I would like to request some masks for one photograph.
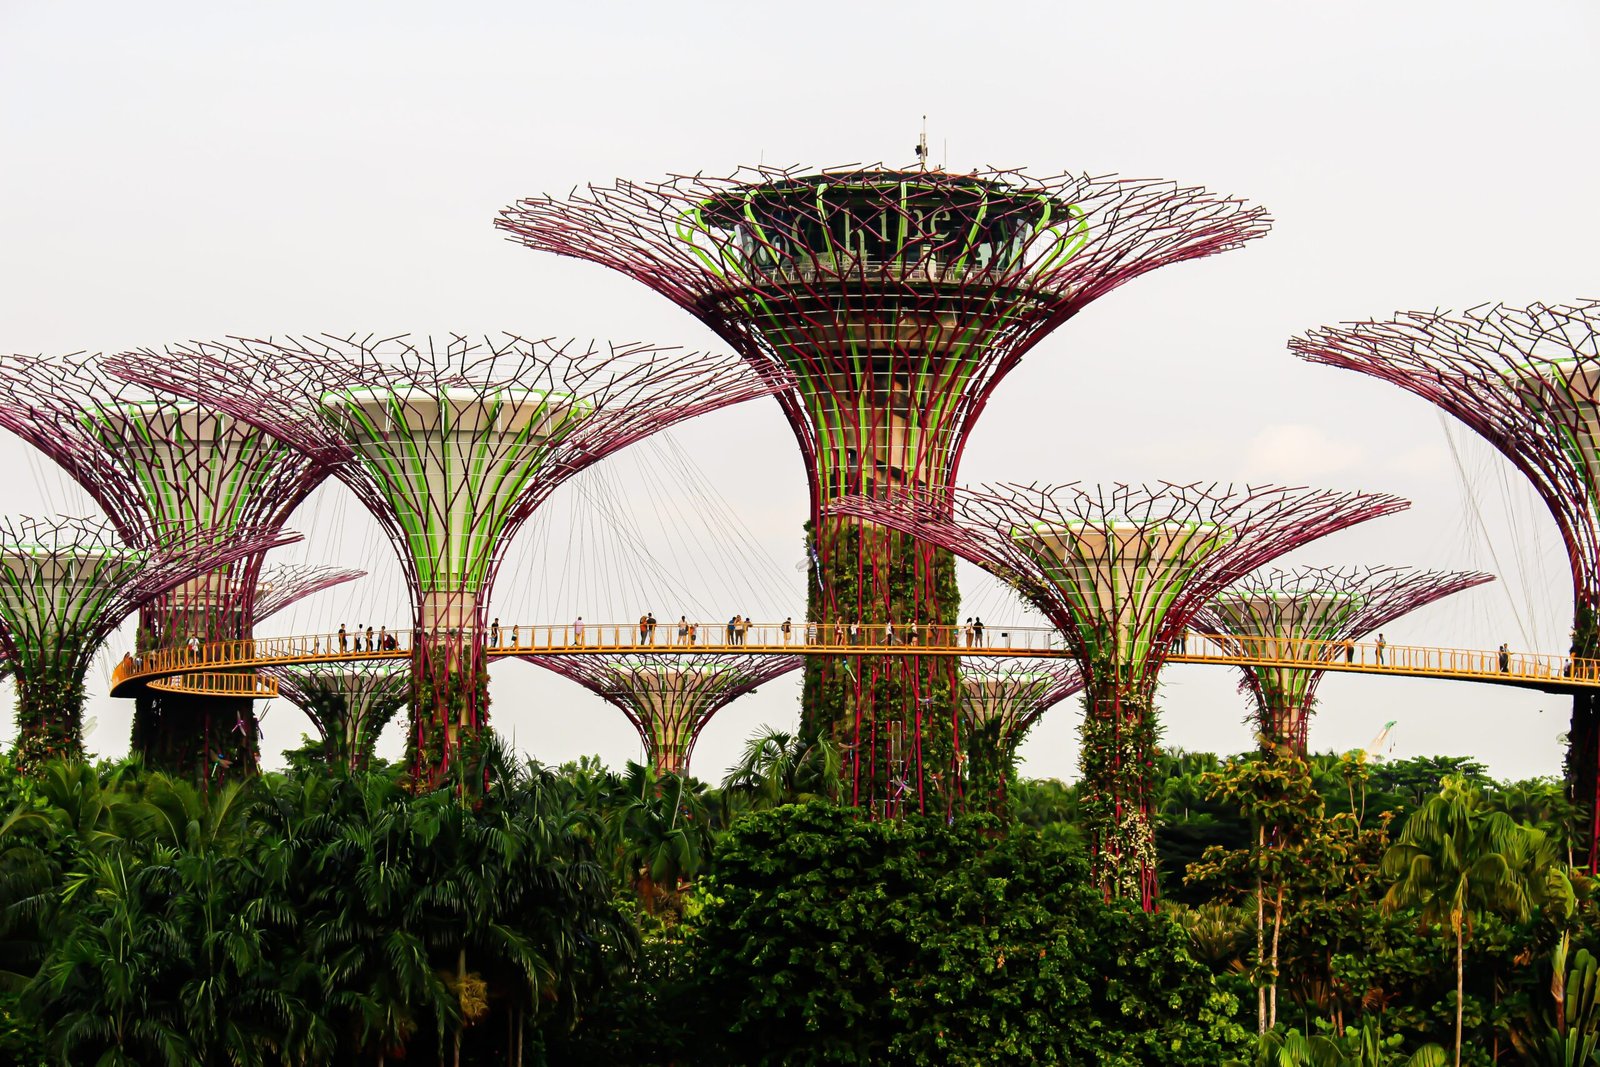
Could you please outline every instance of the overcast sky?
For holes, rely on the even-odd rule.
[[[924,113],[935,158],[954,170],[983,164],[1173,178],[1265,204],[1275,232],[1241,251],[1155,272],[1106,297],[1037,347],[996,391],[966,452],[962,480],[1255,479],[1398,492],[1416,502],[1412,512],[1329,538],[1292,560],[1485,568],[1504,578],[1388,627],[1389,642],[1565,650],[1571,591],[1551,522],[1514,473],[1457,426],[1452,440],[1433,408],[1390,386],[1294,360],[1285,339],[1317,324],[1395,311],[1594,296],[1597,154],[1592,60],[1600,17],[1591,3],[1023,3],[333,4],[6,3],[0,21],[0,350],[49,353],[117,349],[230,334],[504,331],[721,347],[692,317],[620,275],[512,246],[491,228],[495,211],[518,197],[587,183],[768,163],[909,162]],[[513,546],[494,608],[509,619],[615,616],[803,612],[800,532],[807,501],[796,447],[775,403],[763,400],[686,425],[668,443],[632,450],[559,496]],[[1313,747],[1358,748],[1393,719],[1392,754],[1472,754],[1501,776],[1558,775],[1568,699],[1460,683],[1334,675],[1324,684]],[[616,766],[640,748],[622,717],[572,684],[516,662],[493,670],[494,720],[525,752],[551,762],[594,751]],[[391,553],[342,487],[326,487],[295,516],[308,541],[286,555],[366,565],[373,575],[277,621],[280,631],[404,617]],[[1165,672],[1162,700],[1169,743],[1226,752],[1250,744],[1234,672],[1185,666]],[[799,683],[791,678],[732,706],[707,728],[694,769],[714,780],[761,723],[793,728]],[[46,462],[9,437],[0,441],[0,487],[8,515],[87,508]],[[1050,714],[1025,744],[1026,774],[1075,776],[1077,705]],[[92,749],[125,753],[130,703],[94,697]],[[279,700],[265,719],[268,762],[305,724]],[[969,601],[1021,618],[969,574]]]

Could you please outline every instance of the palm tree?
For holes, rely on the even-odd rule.
[[[723,790],[748,795],[752,807],[765,808],[817,798],[836,799],[839,793],[842,762],[837,746],[822,739],[808,741],[783,731],[770,728],[752,735],[738,764],[731,768],[723,783]]]
[[[1527,922],[1534,907],[1553,900],[1570,912],[1573,906],[1573,889],[1555,859],[1553,845],[1541,831],[1521,826],[1503,812],[1487,810],[1479,791],[1459,779],[1447,778],[1441,793],[1429,798],[1408,818],[1398,840],[1383,857],[1381,871],[1393,881],[1382,903],[1389,913],[1408,908],[1418,908],[1423,926],[1448,929],[1455,942],[1456,980],[1455,1063],[1459,1067],[1461,1057],[1464,984],[1464,949],[1476,915],[1486,910]]]
[[[680,881],[697,877],[712,846],[708,814],[702,796],[705,787],[692,785],[680,776],[668,775],[658,779],[651,769],[630,761],[620,786],[618,802],[611,811],[611,840],[615,843],[620,866],[639,895],[644,910],[651,915],[657,914],[663,901],[675,899]]]

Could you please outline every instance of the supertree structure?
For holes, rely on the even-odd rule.
[[[1291,351],[1312,362],[1357,371],[1406,389],[1459,420],[1499,450],[1532,484],[1554,519],[1568,556],[1574,593],[1573,656],[1600,657],[1600,455],[1596,449],[1596,428],[1600,426],[1600,301],[1566,305],[1535,304],[1522,309],[1488,304],[1461,312],[1407,311],[1387,320],[1359,321],[1313,330],[1288,342]],[[1577,849],[1591,867],[1600,865],[1600,705],[1592,694],[1575,692],[1567,757],[1567,783],[1572,800],[1588,813],[1588,831]]]
[[[322,756],[327,763],[353,773],[369,768],[377,738],[399,710],[406,705],[411,689],[411,675],[405,667],[380,661],[272,666],[262,671],[277,680],[279,693],[301,709],[311,720],[321,740]]]
[[[1038,178],[1010,169],[966,174],[878,167],[744,168],[727,178],[680,176],[653,183],[620,182],[569,196],[524,199],[502,211],[496,225],[530,248],[600,263],[637,280],[694,314],[764,374],[788,374],[795,383],[778,397],[799,444],[810,484],[808,621],[824,626],[953,625],[959,605],[952,557],[904,536],[825,514],[828,501],[849,494],[882,495],[907,487],[943,494],[953,485],[969,431],[1002,377],[1040,340],[1091,302],[1150,269],[1229,250],[1268,231],[1266,212],[1226,197],[1161,181],[1066,175]],[[841,743],[853,803],[883,812],[905,768],[902,752],[933,754],[941,766],[956,749],[954,664],[932,659],[850,657],[807,661],[801,733]],[[918,777],[911,811],[955,805],[960,786]]]
[[[473,748],[487,715],[486,618],[494,577],[510,538],[559,484],[617,450],[665,427],[740,400],[767,394],[782,383],[763,380],[733,359],[642,345],[621,346],[503,337],[477,340],[456,334],[443,339],[305,337],[189,343],[123,354],[107,361],[114,373],[147,388],[171,391],[249,422],[333,471],[359,497],[389,536],[400,558],[414,606],[412,720],[409,738],[414,773],[424,785],[437,785]]]
[[[293,539],[280,533],[241,535],[191,535],[185,539],[163,537],[158,548],[130,548],[122,542],[111,524],[98,520],[74,518],[54,519],[0,518],[0,646],[15,680],[18,760],[27,767],[52,758],[82,758],[82,716],[85,673],[104,639],[139,605],[184,582],[251,551],[258,552]]]
[[[967,764],[966,780],[980,788],[986,787],[1000,800],[1014,771],[1016,753],[1028,729],[1050,708],[1083,690],[1083,674],[1077,662],[969,656],[960,663],[960,722]]]
[[[1493,580],[1490,574],[1365,565],[1337,567],[1266,568],[1228,587],[1198,613],[1193,628],[1239,642],[1239,652],[1266,658],[1337,661],[1353,653],[1350,644],[1409,612],[1447,596]],[[1325,672],[1307,667],[1243,666],[1244,683],[1254,699],[1258,735],[1265,750],[1285,749],[1302,756],[1306,753],[1309,721],[1314,710],[1316,689]]]
[[[527,656],[523,658],[581,684],[619,709],[640,735],[648,763],[657,774],[687,775],[691,753],[702,729],[718,711],[767,682],[799,668],[803,657],[797,656],[708,652]]]
[[[98,356],[78,353],[62,357],[0,355],[0,424],[52,459],[98,503],[129,547],[153,548],[200,532],[276,531],[326,474],[327,468],[227,414],[110,378]],[[231,728],[241,716],[252,723],[253,703],[149,690],[136,697],[131,747],[155,767],[186,773],[205,766],[207,754],[221,746],[231,765],[254,766],[254,731]],[[249,636],[258,613],[255,599],[261,584],[262,555],[255,553],[200,575],[141,607],[139,645],[144,649]],[[208,724],[229,723],[222,735],[207,734]]]
[[[1228,583],[1295,547],[1340,529],[1409,506],[1397,497],[1379,494],[1160,482],[1150,485],[999,485],[959,490],[949,497],[850,498],[836,503],[837,510],[927,539],[959,554],[1008,582],[1061,632],[1083,671],[1085,708],[1080,765],[1086,793],[1084,816],[1097,874],[1107,895],[1139,900],[1152,908],[1157,886],[1150,797],[1157,729],[1154,701],[1158,673],[1194,615]]]

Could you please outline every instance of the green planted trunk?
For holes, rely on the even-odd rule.
[[[1089,842],[1094,876],[1107,900],[1119,899],[1137,902],[1150,911],[1157,895],[1154,817],[1156,743],[1159,738],[1153,701],[1154,686],[1132,686],[1113,670],[1091,678],[1085,693],[1085,714],[1081,732],[1080,770],[1082,777],[1080,796],[1082,826]]]
[[[956,769],[956,661],[950,657],[861,655],[806,659],[801,732],[804,740],[827,739],[839,744],[845,755],[843,795],[849,802],[893,818],[915,811],[946,812],[961,807],[963,788]],[[886,624],[892,623],[897,644],[911,641],[915,624],[918,642],[930,640],[930,627],[954,628],[959,606],[954,557],[906,535],[849,519],[824,518],[808,585],[808,617],[823,642],[849,641],[852,623],[860,644],[883,644]]]
[[[73,664],[47,660],[19,666],[15,673],[16,705],[16,758],[20,767],[30,771],[53,759],[77,760],[83,758],[82,722],[85,693],[82,670]]]
[[[420,633],[413,655],[412,719],[408,735],[407,756],[418,788],[436,788],[452,777],[470,792],[475,768],[481,766],[481,746],[489,705],[487,668],[482,646],[467,633]]]

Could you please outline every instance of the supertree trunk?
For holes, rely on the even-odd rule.
[[[960,803],[961,785],[957,762],[959,735],[955,705],[955,664],[952,659],[878,654],[807,660],[800,731],[804,740],[836,740],[844,754],[844,784],[851,803],[887,816],[907,811],[948,813]],[[955,634],[959,603],[953,554],[884,527],[843,517],[823,517],[817,522],[816,559],[808,586],[808,618],[825,635],[868,646],[883,646]]]
[[[76,662],[79,657],[76,649],[69,649],[66,655],[46,655],[25,661],[15,670],[16,758],[19,769],[31,771],[52,760],[81,760],[84,756],[82,731],[85,690],[83,675]]]
[[[480,787],[486,772],[479,743],[488,722],[488,671],[482,635],[487,629],[475,596],[458,593],[428,596],[413,641],[413,683],[410,728],[408,734],[408,760],[419,788],[437,788],[453,776],[464,789]]]
[[[1152,800],[1157,784],[1154,779],[1157,732],[1152,686],[1125,683],[1111,673],[1102,680],[1091,681],[1085,693],[1085,721],[1082,729],[1080,807],[1085,832],[1088,838],[1094,875],[1107,899],[1137,900],[1146,911],[1153,908],[1157,892],[1157,867]]]

